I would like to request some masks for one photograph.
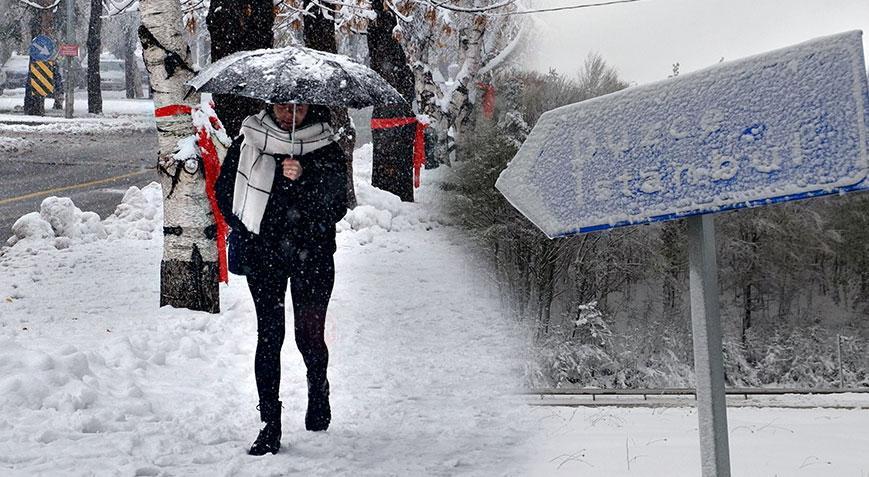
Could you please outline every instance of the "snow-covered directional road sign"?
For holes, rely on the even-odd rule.
[[[688,216],[688,241],[692,328],[701,455],[702,477],[730,477],[730,471],[714,224],[710,212],[858,190],[867,190],[867,104],[869,100],[861,32],[849,32],[726,64],[648,86],[638,87],[550,111],[543,115],[495,185],[505,197],[551,238],[614,227]]]
[[[570,105],[545,113],[495,185],[514,206],[551,237],[796,199],[867,188],[867,83],[860,31],[823,38],[757,56],[718,65],[693,73]]]

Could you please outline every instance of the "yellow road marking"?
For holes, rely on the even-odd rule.
[[[149,170],[143,170],[134,172],[97,180],[61,187],[30,193],[23,195],[4,199],[0,199],[0,205],[3,205],[21,200],[29,199],[37,197],[80,188],[103,184],[130,177],[147,173],[155,173],[155,171]]]

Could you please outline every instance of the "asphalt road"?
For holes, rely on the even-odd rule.
[[[37,211],[43,199],[49,196],[70,197],[80,210],[97,212],[103,219],[112,214],[128,188],[133,185],[141,187],[157,179],[155,167],[157,151],[156,132],[152,130],[119,133],[69,136],[54,134],[27,135],[28,147],[20,151],[0,152],[0,246],[12,235],[11,227],[18,218],[27,213]],[[21,134],[0,132],[0,137],[22,138]]]
[[[155,131],[146,130],[85,135],[65,136],[61,134],[27,134],[0,132],[0,138],[25,138],[28,142],[27,147],[19,151],[0,151],[0,246],[5,245],[15,221],[24,214],[38,210],[43,199],[50,196],[70,197],[80,210],[96,212],[103,219],[112,214],[128,188],[133,185],[142,187],[158,179],[155,167],[158,146]],[[357,147],[371,141],[370,123],[371,108],[350,111],[357,128]]]

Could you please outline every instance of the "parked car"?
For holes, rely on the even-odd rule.
[[[121,91],[125,90],[125,61],[116,57],[109,53],[103,53],[100,57],[100,69],[101,89],[104,91]],[[86,56],[81,59],[81,66],[78,73],[77,84],[79,88],[86,88],[87,62]],[[148,76],[143,62],[141,58],[137,56],[137,61],[140,74],[143,84],[143,89],[147,94],[148,80]]]
[[[110,55],[103,54],[100,58],[100,66],[101,90],[121,91],[125,89],[125,62]]]
[[[2,68],[5,78],[2,85],[7,89],[20,88],[24,88],[27,82],[29,65],[29,57],[13,53],[11,57],[3,64]]]
[[[22,88],[26,87],[29,71],[29,57],[25,55],[13,54],[3,65],[0,69],[0,95],[4,89]],[[123,91],[125,87],[125,61],[105,52],[100,58],[101,89],[105,91]],[[86,80],[87,60],[84,56],[75,67],[76,89],[86,89]],[[138,66],[143,84],[143,89],[146,95],[148,91],[148,76],[142,59],[137,54]],[[61,71],[63,71],[63,60],[61,60]]]

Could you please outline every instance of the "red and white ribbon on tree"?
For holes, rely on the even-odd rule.
[[[413,170],[413,181],[415,189],[420,186],[420,170],[426,161],[425,156],[425,140],[424,131],[428,124],[415,117],[402,117],[398,118],[372,118],[371,123],[371,129],[382,129],[403,126],[416,123],[416,127],[414,145]]]
[[[218,253],[219,278],[220,282],[228,283],[228,269],[226,249],[226,238],[229,230],[228,226],[219,209],[216,196],[215,185],[220,173],[220,162],[214,142],[215,138],[228,148],[230,140],[213,108],[213,104],[204,103],[197,107],[181,104],[170,105],[155,109],[155,117],[164,117],[185,114],[190,114],[196,131],[195,137],[203,164],[203,170],[205,178],[206,193],[214,216],[216,227],[216,238]]]
[[[495,107],[495,87],[491,84],[480,82],[476,83],[483,91],[482,105],[484,117],[489,120],[493,119]]]

